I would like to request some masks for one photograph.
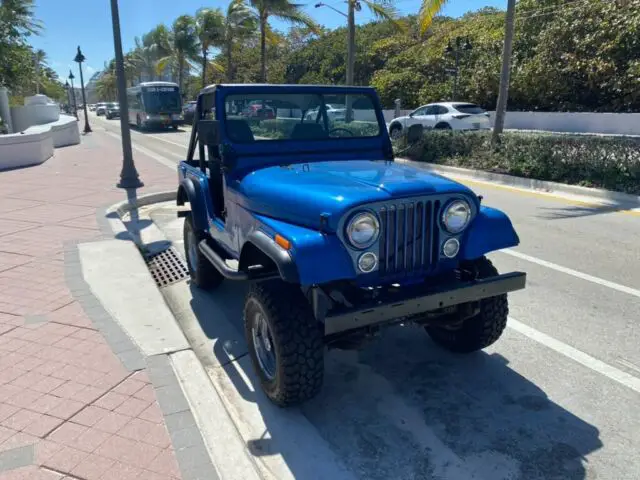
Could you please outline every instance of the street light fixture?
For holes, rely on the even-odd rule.
[[[452,100],[456,100],[457,96],[460,59],[461,54],[472,49],[472,45],[467,37],[463,39],[463,38],[459,36],[455,38],[455,45],[452,45],[450,39],[447,46],[445,49],[445,55],[454,55],[455,65],[453,69],[449,68],[444,70],[448,73],[453,74],[454,78],[452,96]]]
[[[83,103],[85,124],[84,129],[84,134],[92,132],[88,120],[88,115],[84,84],[83,77],[82,64],[85,60],[85,56],[81,53],[80,45],[77,48],[77,53],[74,59],[79,65],[80,76],[81,84],[81,88]]]
[[[120,176],[120,181],[117,185],[118,188],[129,189],[141,188],[144,184],[140,180],[133,158],[129,125],[128,120],[128,107],[126,89],[126,81],[122,48],[118,4],[118,0],[111,0],[112,23],[115,55],[118,96],[120,108],[120,116],[121,134],[123,154],[123,164]]]
[[[75,117],[76,117],[76,120],[79,120],[78,115],[76,101],[75,89],[74,86],[73,81],[75,77],[70,69],[69,76],[70,77],[68,77],[71,82],[72,99],[72,103]]]
[[[321,2],[315,4],[315,8],[326,7],[332,10],[345,17],[346,18],[348,18],[348,15],[341,11],[331,6]]]

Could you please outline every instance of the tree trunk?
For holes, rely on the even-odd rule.
[[[261,36],[260,40],[261,58],[261,68],[260,81],[265,84],[267,80],[266,61],[266,38],[267,18],[264,14],[260,14],[260,30]]]
[[[496,145],[499,140],[499,135],[503,133],[508,96],[510,77],[511,61],[515,21],[514,23],[516,0],[508,0],[505,22],[505,36],[503,52],[502,66],[500,83],[498,100],[497,104],[495,122],[492,137],[492,144]]]
[[[226,73],[227,80],[230,84],[233,82],[234,74],[233,76],[232,55],[232,51],[233,45],[231,41],[228,41],[226,47],[226,68],[227,72]]]
[[[184,58],[181,57],[178,62],[178,83],[181,96],[182,94],[183,90],[183,80],[184,62]]]
[[[353,85],[354,83],[355,50],[355,0],[348,0],[348,13],[347,17],[348,27],[347,50],[346,85]]]
[[[202,51],[203,55],[202,74],[202,80],[203,88],[207,85],[206,80],[207,57],[207,50],[208,49],[203,46]]]

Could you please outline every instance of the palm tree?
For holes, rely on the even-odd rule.
[[[200,46],[202,57],[202,80],[203,86],[207,86],[206,77],[208,62],[208,55],[210,47],[222,47],[224,43],[224,35],[225,19],[224,15],[220,9],[213,10],[208,8],[201,8],[196,14],[196,31]],[[214,68],[222,68],[215,64]]]
[[[46,66],[46,59],[47,55],[43,50],[38,49],[33,52],[33,56],[35,69],[35,74],[36,94],[40,94],[40,73],[42,68]]]
[[[515,25],[515,0],[507,0],[507,11],[505,21],[505,35],[498,101],[496,109],[496,115],[492,137],[492,143],[495,144],[503,130],[507,104],[510,75],[512,49]],[[423,0],[419,15],[419,22],[421,33],[426,32],[435,16],[442,8],[446,4],[447,0]]]
[[[398,29],[402,29],[404,25],[396,20],[397,16],[396,10],[388,0],[348,0],[348,12],[347,16],[348,30],[347,53],[346,85],[354,85],[354,79],[355,57],[356,50],[355,35],[356,30],[355,25],[355,11],[361,9],[361,3],[364,3],[376,19],[391,21]]]
[[[255,12],[246,4],[245,0],[232,0],[228,6],[224,20],[224,34],[223,49],[226,60],[226,64],[225,68],[227,81],[231,83],[234,79],[234,71],[232,59],[233,51],[235,44],[251,37],[256,33],[258,22]]]
[[[149,48],[150,54],[153,61],[153,73],[161,76],[165,73],[166,65],[161,69],[158,68],[158,64],[159,60],[169,55],[172,49],[171,31],[163,24],[159,24],[142,37],[143,44]]]
[[[184,74],[188,72],[190,65],[190,61],[198,56],[198,44],[195,19],[189,15],[180,15],[174,22],[170,33],[168,45],[164,46],[168,49],[168,54],[158,60],[156,67],[158,73],[163,72],[167,65],[171,65],[177,71],[179,88],[182,92]]]
[[[302,5],[293,3],[288,0],[250,0],[251,4],[255,9],[257,13],[260,31],[261,77],[261,82],[266,82],[266,45],[268,30],[268,23],[269,17],[275,17],[291,23],[295,25],[304,25],[315,31],[319,29],[314,20],[302,10]]]

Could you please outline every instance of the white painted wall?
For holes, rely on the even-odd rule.
[[[28,133],[20,133],[4,135],[0,136],[0,170],[31,165],[41,164],[53,155],[54,147],[52,131],[50,126],[39,126],[37,127],[32,127]]]
[[[507,112],[505,120],[505,128],[510,129],[533,130],[541,130],[559,132],[636,135],[640,135],[640,113],[587,113],[565,112]],[[495,118],[495,112],[490,112],[492,125]]]

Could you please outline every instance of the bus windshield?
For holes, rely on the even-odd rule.
[[[181,111],[181,101],[179,91],[177,87],[166,86],[164,87],[146,87],[143,91],[143,101],[146,113],[177,113]]]

